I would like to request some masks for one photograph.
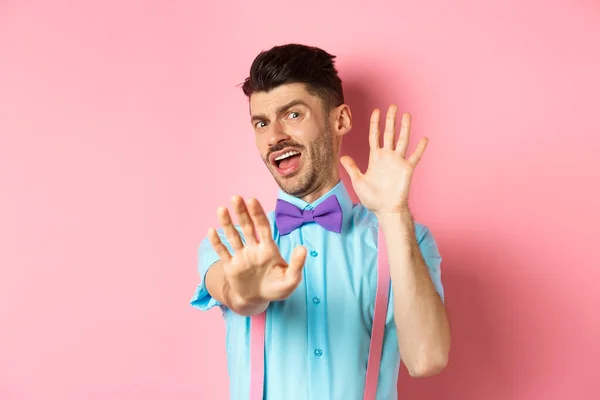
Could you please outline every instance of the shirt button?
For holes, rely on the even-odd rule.
[[[314,250],[313,249],[310,253],[310,254],[312,257],[316,257],[318,256],[318,252]]]
[[[320,298],[318,297],[313,297],[312,301],[313,301],[314,304],[319,304],[320,302]]]
[[[317,348],[314,352],[315,356],[319,357],[322,356],[323,353],[322,350]]]

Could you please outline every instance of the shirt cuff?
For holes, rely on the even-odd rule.
[[[212,297],[209,293],[206,287],[206,276],[209,268],[219,260],[219,258],[217,254],[211,251],[205,251],[201,252],[199,261],[201,277],[200,283],[196,288],[190,303],[193,307],[197,308],[203,311],[207,311],[216,306],[223,307],[222,303]]]

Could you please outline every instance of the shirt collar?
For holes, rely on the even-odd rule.
[[[340,180],[334,187],[312,203],[309,203],[299,198],[292,196],[280,189],[279,188],[278,198],[288,202],[303,210],[307,209],[311,210],[315,208],[326,199],[332,195],[336,196],[341,206],[343,217],[343,222],[342,231],[344,231],[351,214],[353,203],[351,198],[342,180]]]

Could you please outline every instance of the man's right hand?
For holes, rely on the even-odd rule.
[[[270,302],[284,299],[290,296],[302,280],[302,272],[306,256],[306,249],[301,246],[295,247],[289,264],[282,257],[276,244],[273,239],[269,221],[260,203],[255,199],[249,199],[246,204],[240,196],[235,196],[232,200],[233,208],[238,216],[241,229],[245,240],[245,245],[242,241],[238,232],[234,226],[231,217],[227,208],[221,206],[217,211],[220,224],[235,254],[230,254],[226,246],[222,243],[216,230],[210,229],[208,233],[208,239],[223,264],[224,284],[223,294],[229,307],[244,314],[255,314],[264,311]]]

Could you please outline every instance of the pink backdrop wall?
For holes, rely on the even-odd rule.
[[[355,127],[344,148],[364,165],[368,113],[393,101],[413,115],[414,137],[430,136],[430,145],[415,179],[411,203],[418,220],[432,227],[444,256],[443,275],[454,337],[449,367],[440,377],[412,381],[403,369],[399,384],[403,399],[599,399],[600,343],[600,263],[598,255],[600,156],[600,7],[592,1],[547,2],[539,1],[417,1],[294,3],[267,1],[178,1],[79,2],[55,1],[3,1],[0,11],[0,400],[162,399],[227,399],[224,329],[218,311],[202,314],[187,305],[197,283],[196,248],[209,226],[216,223],[215,210],[233,194],[257,196],[270,210],[277,189],[256,153],[245,99],[236,85],[245,78],[252,58],[262,49],[292,41],[321,46],[339,56],[339,65],[355,115]]]

